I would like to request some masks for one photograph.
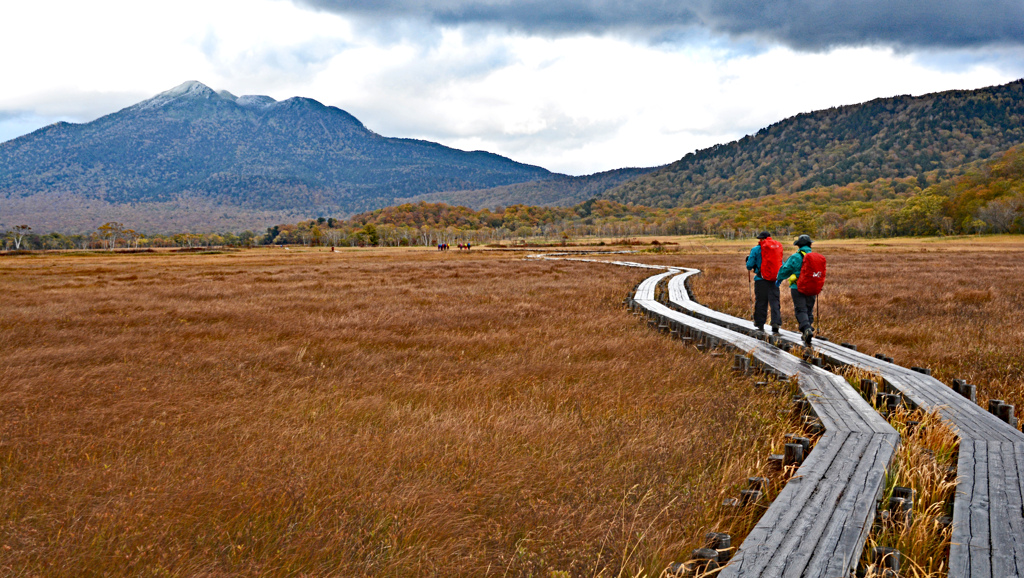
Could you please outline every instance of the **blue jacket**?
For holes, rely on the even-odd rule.
[[[813,252],[809,246],[799,247],[799,250],[790,257],[782,266],[779,271],[776,285],[781,285],[781,283],[795,273],[798,279],[801,271],[803,260],[803,254]]]
[[[761,249],[760,245],[755,245],[751,250],[746,260],[746,267],[747,269],[755,272],[755,281],[764,280],[760,275],[761,267]]]

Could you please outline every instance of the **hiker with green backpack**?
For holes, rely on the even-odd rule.
[[[780,291],[775,279],[782,264],[783,250],[782,244],[771,238],[770,232],[764,231],[758,235],[758,245],[752,248],[746,260],[746,265],[748,272],[754,272],[754,294],[755,298],[753,316],[754,327],[759,331],[763,332],[770,307],[772,332],[778,335],[781,322]]]
[[[784,282],[789,282],[794,309],[805,346],[810,347],[813,335],[814,309],[815,302],[824,285],[826,270],[826,257],[811,250],[812,240],[808,235],[800,235],[794,242],[798,249],[779,270],[776,283],[777,288]]]

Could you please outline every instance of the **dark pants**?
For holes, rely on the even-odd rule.
[[[769,308],[771,312],[771,327],[779,327],[781,323],[780,296],[779,288],[771,281],[767,281],[763,280],[756,280],[754,285],[755,299],[753,318],[755,326],[759,327],[763,327],[766,321]]]
[[[801,332],[807,328],[813,328],[814,316],[814,309],[816,297],[803,294],[794,287],[791,290],[791,295],[794,307],[795,316],[799,324],[799,328]]]

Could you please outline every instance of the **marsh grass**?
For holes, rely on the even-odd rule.
[[[866,553],[873,547],[897,548],[901,554],[901,575],[916,578],[940,578],[947,575],[949,550],[952,529],[948,522],[951,515],[956,483],[955,469],[959,444],[958,438],[935,412],[911,411],[901,407],[889,415],[889,421],[901,435],[903,442],[888,473],[880,510],[885,509],[896,487],[911,488],[915,493],[912,521],[909,525],[893,516],[877,523],[868,541]],[[868,576],[882,576],[865,555],[863,560]]]
[[[730,534],[732,547],[718,551],[731,558],[751,531],[785,486],[798,473],[799,465],[786,466],[781,470],[773,469],[768,460],[769,454],[784,454],[784,446],[789,440],[782,434],[793,433],[809,439],[812,451],[822,434],[808,431],[805,424],[788,408],[777,412],[783,417],[777,417],[778,427],[774,429],[769,452],[761,456],[752,464],[746,461],[733,461],[721,468],[718,497],[714,503],[718,506],[711,511],[711,516],[705,526],[706,532],[717,532]],[[799,389],[795,379],[780,381],[773,376],[761,375],[757,378],[762,380],[764,392],[788,402]],[[729,500],[738,499],[741,490],[750,489],[748,481],[752,476],[767,479],[767,488],[759,502],[741,507],[728,505]],[[694,572],[698,576],[709,578],[718,574],[721,568]],[[704,539],[689,545],[689,550],[711,547]]]
[[[742,485],[784,432],[777,416],[786,399],[752,388],[756,378],[732,375],[727,358],[713,358],[665,338],[622,310],[621,299],[648,272],[582,263],[526,261],[516,254],[357,250],[330,252],[265,249],[213,255],[179,254],[15,256],[0,260],[0,558],[0,574],[20,576],[433,575],[456,576],[658,576],[671,561],[682,561],[713,527],[722,487]]]

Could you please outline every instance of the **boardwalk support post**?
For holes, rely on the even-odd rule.
[[[968,384],[965,380],[959,379],[952,379],[952,388],[955,392],[968,399],[972,402],[976,404],[976,386],[972,384]]]
[[[870,401],[874,399],[878,392],[878,387],[876,381],[869,379],[862,379],[860,383],[860,387],[863,397],[870,402]]]
[[[998,407],[1004,404],[1004,400],[994,399],[990,399],[988,405],[988,412],[998,417]]]
[[[787,443],[784,447],[784,465],[798,465],[803,462],[804,456],[804,446],[799,443]]]
[[[875,570],[875,572],[870,572],[876,575],[880,574],[883,576],[897,576],[900,570],[901,562],[901,553],[896,549],[892,548],[876,547],[869,550],[869,563],[874,567],[867,570]]]
[[[996,416],[1000,419],[1016,429],[1017,425],[1017,420],[1014,415],[1014,405],[1012,404],[1001,403],[996,408]]]
[[[718,532],[711,532],[705,535],[705,547],[718,551],[718,562],[722,563],[730,560],[732,552],[731,537],[728,533]]]
[[[750,362],[749,358],[745,355],[741,354],[734,354],[734,363],[732,369],[737,372],[746,375],[750,373]]]
[[[761,491],[747,489],[749,490],[740,490],[740,496],[741,502],[744,507],[758,504],[761,500],[763,495]]]

